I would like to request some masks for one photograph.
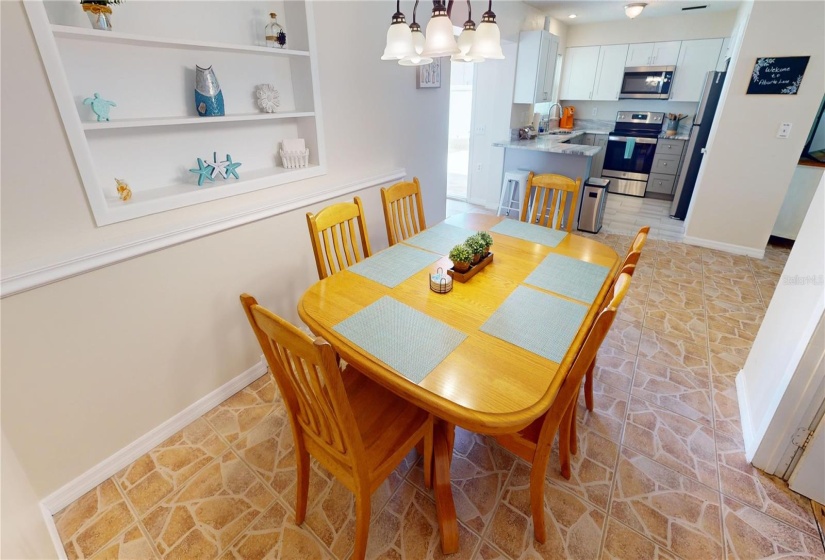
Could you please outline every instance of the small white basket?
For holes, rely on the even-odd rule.
[[[308,167],[309,149],[306,149],[302,151],[292,151],[286,152],[281,148],[280,154],[284,168],[290,169]]]

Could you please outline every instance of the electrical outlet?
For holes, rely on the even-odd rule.
[[[598,112],[598,109],[595,107],[594,106],[591,113],[593,117],[596,117]]]
[[[476,172],[481,172],[483,167],[483,164],[480,163],[476,165]]]
[[[787,139],[789,137],[792,126],[792,123],[782,122],[784,123],[780,123],[779,128],[777,132],[777,138]]]

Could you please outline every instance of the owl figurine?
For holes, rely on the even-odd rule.
[[[85,98],[83,102],[86,105],[90,105],[92,110],[97,117],[97,122],[110,121],[109,116],[110,108],[118,106],[114,102],[102,98],[99,93],[94,93],[94,98]]]
[[[115,178],[117,185],[117,191],[122,201],[127,201],[132,197],[132,192],[127,183],[119,179]]]

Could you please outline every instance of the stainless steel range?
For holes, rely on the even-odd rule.
[[[609,134],[605,154],[602,176],[611,178],[609,192],[641,197],[644,196],[654,157],[658,137],[661,132],[664,116],[664,112],[619,111],[613,131]]]

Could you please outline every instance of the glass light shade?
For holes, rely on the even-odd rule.
[[[630,4],[625,6],[625,10],[626,16],[632,19],[640,15],[647,4],[643,3],[636,3]]]
[[[392,23],[387,33],[387,42],[385,50],[380,60],[399,60],[409,56],[413,56],[416,54],[409,26],[403,22]]]
[[[505,59],[500,44],[500,32],[496,22],[483,21],[478,26],[475,35],[475,39],[468,55],[473,58],[478,57],[486,59]]]
[[[421,56],[425,43],[425,39],[424,34],[420,31],[420,27],[413,29],[411,25],[412,38],[415,54],[405,57],[399,61],[399,64],[403,66],[417,66],[429,64],[433,61],[433,58]]]
[[[426,37],[424,49],[421,55],[432,58],[447,56],[459,53],[460,52],[453,34],[453,28],[450,19],[445,15],[433,15],[427,25],[426,30]]]
[[[484,57],[472,57],[468,54],[475,40],[476,34],[475,29],[465,27],[462,31],[457,41],[457,44],[460,50],[459,54],[452,55],[451,61],[458,62],[484,62]]]

